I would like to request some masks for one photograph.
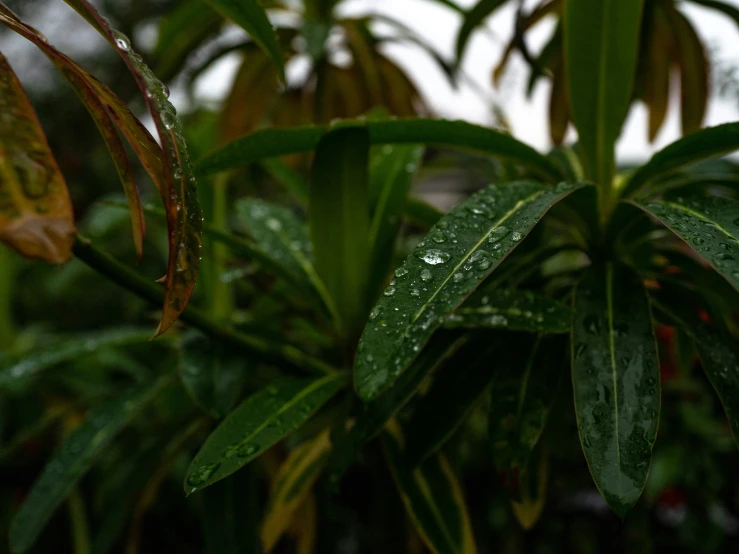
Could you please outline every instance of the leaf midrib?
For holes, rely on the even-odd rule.
[[[668,201],[663,201],[663,204],[675,209],[689,214],[692,216],[709,223],[724,233],[729,238],[736,240],[736,237],[733,235],[717,222],[711,219],[704,214],[700,213],[680,204]],[[673,226],[667,225],[671,228]]]
[[[619,404],[617,370],[615,346],[615,336],[613,306],[613,264],[609,262],[606,266],[606,296],[607,312],[609,331],[609,346],[613,388],[614,408],[614,417],[616,453],[618,468],[618,483],[620,496],[623,496],[623,485],[622,478],[623,474],[620,447],[619,420]]]

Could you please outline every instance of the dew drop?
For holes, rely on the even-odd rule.
[[[269,218],[265,221],[265,225],[271,230],[276,232],[281,230],[282,229],[282,225],[280,221],[274,218]]]
[[[396,290],[395,287],[391,286],[390,286],[386,288],[384,292],[383,291],[384,296],[392,296],[394,295]]]
[[[446,232],[440,229],[438,230],[437,230],[431,235],[431,239],[436,243],[442,243],[446,242],[447,238],[447,236]]]
[[[488,241],[489,243],[494,244],[500,241],[504,238],[510,233],[510,229],[505,226],[499,226],[492,230],[489,236]]]
[[[221,465],[217,463],[202,466],[193,471],[188,478],[188,484],[194,487],[198,487],[207,482],[218,469]]]
[[[116,45],[119,49],[125,52],[129,52],[131,49],[131,44],[129,38],[124,34],[118,31],[113,32]]]
[[[426,282],[430,281],[432,279],[432,275],[429,269],[423,269],[420,274],[421,279]]]
[[[409,270],[404,267],[398,267],[400,268],[396,269],[394,273],[395,277],[399,278],[404,276],[408,274]]]
[[[516,231],[511,234],[511,240],[515,241],[513,242],[518,242],[523,239],[523,234],[520,232]]]
[[[161,117],[162,123],[167,130],[171,130],[174,126],[176,121],[175,116],[168,111],[161,111]]]
[[[415,256],[430,265],[438,265],[443,264],[450,260],[451,256],[447,253],[443,251],[436,249],[430,249],[428,250],[415,252]]]
[[[248,443],[243,445],[239,448],[237,453],[239,457],[246,457],[251,456],[258,452],[260,448],[259,444],[252,443]]]

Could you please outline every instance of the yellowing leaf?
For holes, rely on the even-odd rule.
[[[274,480],[266,513],[261,530],[261,538],[265,551],[269,552],[274,548],[281,536],[295,526],[299,518],[294,517],[301,506],[305,512],[305,505],[309,500],[310,491],[325,464],[327,455],[331,446],[328,429],[315,438],[302,444],[293,450],[281,466]]]
[[[0,53],[0,239],[25,257],[37,258],[56,264],[64,263],[72,257],[71,248],[76,235],[71,204],[66,185],[47,142],[34,111],[17,77],[4,57]]]

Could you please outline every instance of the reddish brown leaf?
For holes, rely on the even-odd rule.
[[[0,53],[0,239],[22,255],[58,264],[68,261],[72,257],[71,248],[76,235],[71,203],[66,186],[31,104],[6,59]]]

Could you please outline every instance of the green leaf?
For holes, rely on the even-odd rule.
[[[50,263],[61,264],[71,259],[71,249],[76,233],[71,203],[66,184],[49,147],[44,133],[28,98],[6,59],[0,53],[0,103],[3,107],[3,116],[0,120],[0,232],[0,242],[7,244],[23,256],[42,259]],[[5,21],[0,14],[0,22]]]
[[[571,310],[568,306],[556,300],[531,291],[498,288],[476,294],[458,308],[446,320],[444,326],[448,328],[495,328],[516,331],[555,333],[567,333],[570,329]]]
[[[727,198],[717,197],[705,197],[695,193],[674,199],[646,202],[634,202],[634,204],[656,218],[691,247],[699,255],[713,266],[734,288],[739,289],[739,202]]]
[[[637,62],[640,31],[644,0],[603,0],[595,3],[590,0],[566,0],[564,12],[565,62],[570,98],[569,103],[573,119],[578,131],[586,178],[606,187],[610,186],[614,168],[614,147],[630,104]]]
[[[374,158],[370,167],[370,202],[374,209],[369,234],[369,242],[372,256],[370,268],[371,274],[371,288],[372,294],[383,284],[391,264],[396,242],[414,175],[422,160],[424,148],[412,145],[384,146],[380,153]]]
[[[356,460],[362,447],[370,440],[380,433],[385,425],[411,398],[426,377],[438,367],[447,364],[452,367],[456,367],[468,357],[464,353],[468,348],[464,348],[468,341],[468,337],[460,337],[458,333],[444,332],[437,335],[421,353],[412,365],[387,392],[372,402],[362,406],[354,425],[349,432],[334,440],[335,444],[329,464],[331,481],[337,482],[341,476]]]
[[[213,417],[221,418],[231,410],[241,391],[248,369],[248,359],[241,356],[235,357],[227,352],[222,345],[209,339],[197,331],[190,331],[183,336],[180,346],[179,374],[184,388],[198,406]]]
[[[303,179],[301,175],[293,170],[284,163],[277,159],[268,158],[261,161],[261,165],[268,174],[276,181],[285,187],[294,197],[302,202],[307,202],[309,184]]]
[[[370,256],[368,240],[369,232],[368,170],[369,138],[366,129],[361,127],[348,127],[334,130],[324,135],[318,145],[312,167],[309,194],[308,222],[316,270],[334,302],[346,337],[350,339],[359,335],[369,307],[367,290]]]
[[[335,320],[339,319],[332,297],[314,267],[310,250],[311,245],[306,225],[289,210],[258,199],[244,198],[237,203],[238,220],[256,242],[256,246],[265,256],[273,261],[272,265],[282,269],[279,274],[286,277],[289,281],[310,291],[320,300],[322,304]]]
[[[99,405],[90,412],[83,423],[76,429],[49,461],[23,504],[11,522],[9,534],[10,547],[13,553],[24,553],[31,548],[55,510],[76,484],[89,469],[97,457],[106,450],[111,442],[120,431],[133,420],[137,413],[161,391],[171,381],[168,375],[157,381],[130,389]]]
[[[648,184],[656,182],[684,167],[710,158],[723,156],[739,149],[739,123],[728,123],[721,125],[707,128],[677,140],[655,154],[648,163],[636,170],[629,180],[621,193],[621,197],[629,197]]]
[[[455,65],[458,70],[461,65],[468,42],[474,30],[478,27],[500,7],[508,1],[506,0],[478,0],[480,1],[464,13],[464,19],[457,35],[456,44],[456,60]]]
[[[347,379],[346,374],[336,373],[319,379],[286,379],[271,385],[248,398],[237,408],[213,431],[191,463],[185,482],[185,490],[188,495],[202,489],[226,477],[257,457],[306,421],[342,387]]]
[[[203,0],[208,4],[246,30],[250,36],[272,59],[279,71],[283,82],[285,81],[285,73],[283,55],[276,33],[265,12],[258,0]]]
[[[305,442],[293,450],[277,471],[272,487],[261,530],[261,539],[265,551],[270,552],[284,533],[288,530],[293,520],[295,512],[305,500],[324,467],[331,447],[331,442],[328,430],[311,440]]]
[[[501,357],[496,362],[497,374],[492,386],[488,428],[494,462],[499,472],[506,472],[507,477],[514,478],[522,470],[528,467],[531,456],[540,438],[555,400],[558,387],[565,368],[567,342],[562,337],[521,335],[517,334],[509,338]]]
[[[520,499],[511,503],[514,515],[523,529],[527,531],[533,528],[541,516],[545,503],[549,469],[548,450],[544,447],[540,447],[532,456],[526,467],[519,472]]]
[[[83,356],[97,353],[101,350],[113,347],[129,346],[137,344],[147,344],[151,338],[150,331],[132,328],[118,328],[111,330],[100,331],[59,337],[41,346],[37,346],[32,352],[12,357],[8,356],[0,359],[0,390],[20,391],[25,389],[31,380],[44,371],[58,364],[73,360]]]
[[[473,151],[509,159],[518,163],[549,181],[558,181],[561,177],[561,172],[555,164],[532,148],[501,132],[464,122],[426,119],[397,119],[366,122],[371,144],[422,144]],[[315,149],[327,127],[308,126],[289,129],[267,129],[256,132],[239,139],[208,155],[197,164],[197,176],[204,176],[240,167],[265,158],[309,152]]]
[[[404,438],[399,426],[393,421],[386,429],[382,436],[385,455],[396,485],[408,513],[426,545],[435,554],[475,554],[477,550],[472,532],[469,516],[460,485],[446,459],[440,455],[426,461],[420,467],[413,469],[407,462],[404,455]]]
[[[551,206],[582,186],[560,183],[556,188],[533,182],[517,182],[499,186],[493,185],[477,193],[445,215],[401,267],[396,270],[396,277],[370,314],[370,320],[361,339],[355,365],[355,387],[362,400],[371,400],[389,386],[408,366],[433,333],[456,307],[477,287],[524,238]]]
[[[728,419],[735,442],[739,445],[739,359],[737,355],[733,339],[723,335],[720,331],[701,320],[696,310],[691,311],[688,307],[682,304],[673,302],[655,302],[655,306],[671,320],[694,341],[700,357],[704,371],[717,393]]]
[[[622,518],[634,506],[641,494],[648,474],[652,447],[656,438],[660,406],[660,385],[659,362],[648,300],[643,285],[637,276],[625,267],[609,263],[591,269],[576,289],[573,305],[572,354],[572,373],[577,419],[582,446],[595,484],[614,512]]]
[[[479,399],[486,391],[496,372],[497,364],[494,355],[501,341],[493,339],[486,334],[465,345],[454,358],[454,363],[446,363],[436,374],[430,390],[416,402],[411,420],[403,427],[407,437],[406,458],[410,465],[415,466],[427,459],[443,445],[463,423],[476,406]]]

